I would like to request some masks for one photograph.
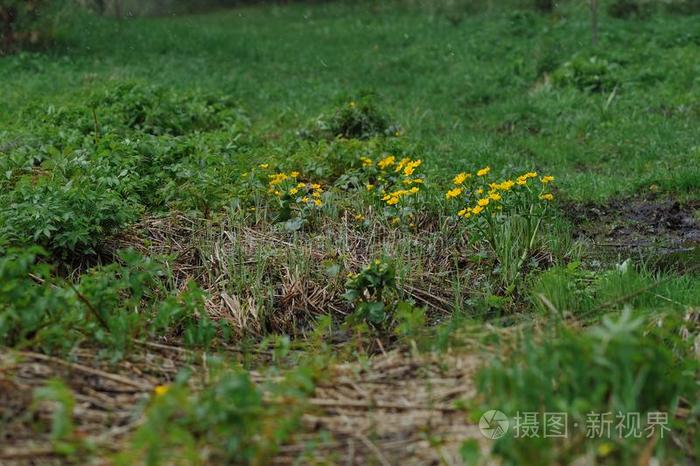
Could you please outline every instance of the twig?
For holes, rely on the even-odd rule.
[[[434,406],[418,405],[414,404],[408,405],[392,403],[369,403],[361,401],[354,401],[350,400],[342,401],[313,398],[307,401],[313,406],[320,407],[356,408],[363,409],[377,409],[400,410],[419,410],[430,411],[453,412],[457,412],[460,410],[454,407],[442,406]]]
[[[102,327],[109,333],[112,333],[107,322],[104,318],[99,312],[81,292],[69,281],[67,281],[69,286],[75,293],[78,298],[89,310],[96,318]]]
[[[360,440],[366,447],[372,451],[382,465],[383,466],[391,466],[391,465],[381,452],[364,434],[359,432],[351,434]]]
[[[29,351],[18,351],[17,353],[21,355],[32,359],[55,363],[84,373],[104,378],[120,384],[127,385],[142,391],[151,391],[153,387],[149,384],[136,381],[132,379],[98,369],[93,368],[77,363],[69,362],[59,358]]]
[[[99,138],[100,129],[97,117],[95,108],[93,106],[92,111],[92,113],[94,122],[95,134],[94,138],[95,140],[95,144],[99,143],[100,137]]]
[[[30,460],[37,457],[58,456],[58,453],[51,447],[39,447],[34,449],[26,448],[9,448],[4,450],[0,450],[0,460]]]

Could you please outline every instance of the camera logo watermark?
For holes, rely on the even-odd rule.
[[[507,416],[502,412],[498,410],[489,410],[482,415],[479,422],[479,429],[484,437],[494,440],[501,438],[508,432],[510,422]]]

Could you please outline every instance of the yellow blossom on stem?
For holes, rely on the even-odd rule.
[[[410,161],[410,159],[408,158],[402,158],[398,163],[396,167],[395,168],[395,172],[400,172]]]
[[[482,198],[477,201],[478,206],[483,207],[487,206],[489,203],[489,198]]]
[[[260,164],[258,168],[265,169],[269,168],[269,164],[265,163],[264,164]]]
[[[458,188],[460,187],[449,190],[446,194],[446,198],[449,199],[454,198],[458,196],[463,192],[462,188]]]
[[[500,201],[502,198],[503,197],[499,194],[495,192],[491,192],[493,193],[489,193],[489,198],[494,201]]]
[[[486,167],[481,169],[477,172],[477,176],[482,177],[488,174],[490,171],[491,170],[489,166]]]
[[[483,211],[485,209],[481,206],[478,205],[471,209],[471,213],[475,215],[477,215]]]
[[[405,176],[409,176],[413,174],[415,169],[422,164],[422,160],[416,160],[407,163],[404,169],[404,174]]]
[[[554,197],[552,193],[546,193],[539,196],[539,199],[546,201],[551,201],[555,198]]]
[[[462,172],[458,174],[453,178],[453,184],[458,185],[459,185],[463,184],[466,180],[472,176],[471,173]]]
[[[168,393],[168,392],[170,388],[168,385],[157,385],[154,389],[154,393],[157,397],[161,397]]]
[[[289,178],[287,174],[283,173],[278,173],[273,175],[269,175],[270,180],[269,183],[270,187],[281,183]]]
[[[378,164],[379,168],[383,170],[392,165],[395,163],[395,157],[390,155],[379,161]]]
[[[547,184],[555,180],[553,176],[543,176],[540,180],[542,184]]]

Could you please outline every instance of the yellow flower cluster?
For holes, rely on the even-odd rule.
[[[530,179],[538,178],[537,172],[528,172],[519,176],[514,180],[507,180],[500,182],[494,182],[488,183],[488,190],[485,194],[485,185],[483,188],[474,186],[470,189],[464,187],[465,182],[472,176],[467,172],[461,172],[454,177],[452,181],[454,187],[448,190],[445,195],[447,199],[451,199],[458,198],[464,194],[470,196],[473,194],[478,196],[475,200],[473,205],[465,207],[458,212],[458,216],[465,218],[478,215],[483,212],[491,204],[500,202],[503,198],[503,193],[511,191],[514,187],[527,185]],[[477,177],[485,177],[490,173],[491,168],[487,166],[475,172]],[[539,194],[539,199],[545,201],[552,201],[554,197],[552,193],[545,193],[543,187],[543,191]],[[543,186],[555,180],[554,177],[549,175],[539,179]],[[500,210],[502,208],[499,204],[496,209]]]
[[[276,196],[281,197],[288,195],[292,198],[296,196],[295,201],[298,203],[302,203],[320,207],[323,205],[321,199],[323,192],[321,185],[317,183],[296,182],[300,174],[297,170],[287,173],[280,172],[275,174],[268,175],[269,180],[268,185],[268,191]]]
[[[402,197],[407,197],[419,192],[419,188],[415,186],[409,189],[402,189],[394,191],[390,193],[385,194],[381,199],[386,202],[386,204],[391,206],[398,204]]]
[[[377,162],[377,166],[382,170],[386,170],[393,166],[396,173],[401,173],[405,176],[413,176],[414,170],[422,164],[422,160],[412,160],[409,158],[404,158],[397,162],[395,156],[390,155]]]

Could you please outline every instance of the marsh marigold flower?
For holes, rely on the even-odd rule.
[[[554,177],[552,176],[544,176],[540,179],[541,183],[546,184],[551,182],[554,181]]]
[[[482,198],[477,201],[478,206],[482,207],[486,207],[489,203],[489,198]]]
[[[449,190],[446,194],[446,198],[449,199],[454,198],[458,196],[463,192],[462,188],[455,188],[451,190]]]
[[[477,176],[482,177],[488,174],[490,171],[491,170],[489,166],[486,167],[481,169],[477,172]]]
[[[462,184],[470,177],[471,177],[471,173],[461,172],[455,176],[453,180],[453,184],[457,185],[461,185]]]
[[[161,397],[168,393],[168,392],[170,388],[168,385],[157,385],[154,389],[154,393],[157,397]]]
[[[554,197],[553,194],[549,193],[547,193],[539,196],[539,199],[546,201],[552,201]]]
[[[416,160],[407,163],[404,169],[404,174],[405,176],[409,176],[413,174],[414,170],[422,164],[422,160]]]
[[[390,155],[379,161],[378,164],[379,168],[383,170],[392,165],[395,163],[395,157]]]

